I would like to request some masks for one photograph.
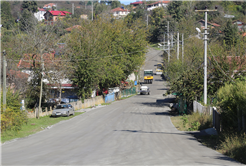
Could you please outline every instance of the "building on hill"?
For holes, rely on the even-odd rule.
[[[51,11],[47,11],[44,15],[46,24],[47,23],[53,24],[52,23],[57,21],[58,19],[62,19],[68,15],[72,15],[72,13],[67,11],[55,11],[49,10]]]
[[[46,12],[46,10],[42,8],[38,8],[38,12],[34,13],[35,19],[36,17],[38,21],[41,21],[45,19],[44,15]]]
[[[245,23],[241,22],[243,21],[237,20],[232,22],[232,23],[236,25],[237,25],[239,31],[243,31],[246,30],[246,26]]]
[[[170,2],[171,1],[159,1],[152,3],[147,6],[147,10],[150,11],[156,8],[161,7],[167,7]]]
[[[58,6],[54,3],[48,3],[50,4],[45,4],[43,8],[44,9],[51,9],[53,6],[56,7]]]
[[[112,15],[117,19],[122,18],[126,16],[131,12],[127,10],[129,9],[124,9],[124,7],[119,7],[117,8],[116,8],[112,10],[111,11]]]

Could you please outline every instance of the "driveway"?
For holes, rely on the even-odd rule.
[[[148,85],[151,91],[151,95],[138,95],[121,101],[117,101],[107,106],[95,109],[53,126],[53,127],[44,131],[22,139],[2,145],[2,164],[5,165],[241,165],[230,158],[204,146],[193,137],[176,129],[171,122],[168,113],[169,108],[166,106],[171,100],[162,96],[167,91],[167,83],[159,76],[155,75],[153,83]],[[150,50],[147,55],[147,59],[144,68],[154,70],[156,63],[161,62],[161,51],[154,50]]]

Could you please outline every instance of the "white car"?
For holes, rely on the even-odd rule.
[[[55,110],[54,109],[51,116],[53,117],[58,116],[67,116],[67,117],[71,115],[75,115],[75,113],[74,109],[71,104],[60,104],[59,106],[58,104]]]
[[[150,91],[148,87],[146,86],[141,86],[140,89],[140,95],[145,94],[146,94],[150,95]]]

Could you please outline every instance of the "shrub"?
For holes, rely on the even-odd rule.
[[[12,92],[9,88],[6,95],[6,101],[7,105],[6,107],[6,111],[1,111],[1,131],[3,132],[7,130],[11,130],[18,131],[20,130],[22,125],[26,123],[27,123],[28,117],[27,119],[27,114],[26,112],[21,110],[21,106],[19,98],[19,92],[13,93]],[[1,108],[3,108],[3,105],[1,105]]]

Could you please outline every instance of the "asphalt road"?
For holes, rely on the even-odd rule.
[[[165,99],[162,95],[166,90],[166,82],[159,76],[155,75],[153,85],[149,84],[151,95],[139,95],[120,101],[114,102],[110,105],[95,109],[58,124],[41,132],[19,140],[2,145],[2,164],[5,165],[241,165],[229,158],[215,151],[204,146],[200,143],[192,136],[176,129],[171,122],[167,111],[170,109],[167,106],[169,99]],[[156,63],[161,61],[161,52],[156,50],[152,50],[147,54],[147,58],[144,69],[155,69]]]

